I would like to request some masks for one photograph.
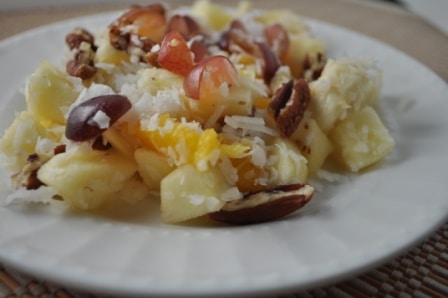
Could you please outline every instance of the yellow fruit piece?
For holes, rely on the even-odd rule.
[[[333,146],[329,138],[323,132],[315,120],[311,118],[308,118],[303,120],[298,129],[294,133],[291,138],[297,145],[297,146],[308,161],[308,172],[309,176],[314,176],[321,167],[322,167],[326,160],[333,150]]]
[[[218,135],[214,129],[207,129],[200,134],[196,149],[194,152],[194,163],[198,169],[203,170],[207,170],[209,161],[213,165],[215,165],[220,155]]]
[[[308,174],[307,161],[305,157],[301,153],[295,144],[286,139],[276,138],[273,144],[273,149],[270,154],[270,158],[274,157],[275,162],[272,168],[269,169],[273,178],[272,183],[277,186],[280,185],[286,185],[306,182]]]
[[[195,154],[202,130],[196,123],[182,123],[166,114],[164,114],[157,117],[152,117],[150,127],[143,127],[139,135],[142,139],[157,151],[163,154],[175,165],[179,165],[187,163],[194,164]]]
[[[286,83],[292,79],[292,76],[290,68],[286,66],[281,66],[276,72],[270,83],[269,87],[271,94],[275,94],[276,91]]]
[[[208,214],[217,211],[221,209],[225,203],[223,196],[226,196],[232,188],[218,169],[214,168],[210,168],[206,171],[200,171],[192,165],[184,165],[177,168],[162,180],[161,185],[161,218],[164,223],[175,223],[184,221]]]
[[[34,73],[30,76],[26,91],[26,100],[28,109],[39,122],[46,128],[56,125],[61,125],[65,124],[65,120],[64,115],[70,105],[76,100],[78,93],[75,88],[73,81],[69,76],[52,65],[48,62],[42,62],[37,68]]]
[[[202,98],[196,101],[194,106],[191,108],[195,116],[199,116],[204,119],[207,120],[202,122],[210,122],[210,119],[217,121],[225,115],[249,115],[252,113],[253,103],[253,92],[248,88],[241,86],[234,86],[223,92],[218,92],[211,96]]]
[[[228,95],[224,97],[222,104],[224,105],[224,110],[223,115],[249,115],[252,113],[253,101],[252,91],[248,88],[240,87],[235,87],[229,89]]]
[[[320,40],[310,36],[306,34],[290,34],[289,38],[290,44],[284,60],[285,64],[289,66],[292,74],[295,77],[300,77],[303,73],[304,69],[303,68],[304,62],[307,56],[310,56],[312,59],[318,55],[326,52],[324,43]]]
[[[135,159],[137,163],[138,167],[138,171],[144,182],[147,187],[151,190],[160,190],[160,184],[163,178],[171,172],[175,168],[169,164],[166,157],[158,153],[142,148],[140,148],[135,151]]]
[[[58,154],[53,157],[38,170],[38,179],[47,185],[53,187],[63,198],[70,205],[80,209],[89,210],[97,208],[107,201],[113,194],[121,190],[125,184],[135,173],[137,169],[135,162],[124,157],[120,154],[112,150],[104,151],[95,151],[88,148],[84,148],[77,150]]]
[[[311,109],[315,118],[324,132],[328,132],[335,125],[337,121],[342,120],[352,111],[357,111],[368,105],[375,105],[378,99],[381,85],[381,74],[379,70],[373,62],[354,59],[343,59],[337,60],[329,59],[319,79],[310,83],[310,91],[312,96]]]
[[[0,151],[8,157],[7,165],[11,170],[16,171],[20,170],[26,163],[27,156],[36,152],[36,145],[39,139],[49,139],[56,142],[60,138],[60,134],[57,132],[51,132],[41,125],[39,121],[35,120],[30,112],[26,111],[23,111],[17,115],[13,122],[5,132],[3,136],[0,140]]]
[[[351,114],[337,125],[330,133],[330,137],[335,147],[335,158],[350,170],[356,172],[383,159],[394,147],[394,141],[387,129],[384,125],[374,109],[370,107],[366,107],[361,110]]]
[[[221,152],[230,158],[236,158],[234,159],[242,158],[248,155],[250,150],[250,147],[246,145],[236,142],[237,143],[227,144],[221,144],[220,147]]]
[[[298,15],[288,10],[276,9],[278,10],[271,10],[263,12],[256,16],[255,20],[260,23],[267,25],[277,23],[281,25],[290,33],[299,34],[307,31],[306,25]]]
[[[238,143],[226,144],[221,143],[220,138],[214,129],[209,129],[203,130],[198,123],[182,121],[172,118],[166,114],[152,117],[149,124],[143,126],[137,134],[146,148],[157,152],[165,156],[168,160],[168,162],[177,166],[185,164],[190,164],[195,165],[198,169],[203,171],[207,170],[209,166],[214,166],[218,160],[221,154],[225,154],[229,157],[234,157],[242,155],[250,148],[246,146]]]
[[[271,103],[272,99],[267,97],[256,97],[254,100],[254,107],[256,107],[258,109],[266,109],[269,105]]]
[[[237,169],[238,180],[236,184],[238,188],[241,192],[252,192],[259,191],[265,189],[267,185],[260,184],[258,179],[265,174],[263,169],[254,165],[251,161],[251,156],[237,159],[231,159],[233,166]]]
[[[207,22],[214,30],[222,30],[231,23],[234,17],[231,13],[227,11],[224,7],[218,4],[213,3],[207,0],[199,0],[194,3],[192,7],[192,12],[191,10],[192,15],[200,18]]]
[[[139,71],[139,78],[137,82],[137,86],[139,87],[139,90],[144,91],[154,96],[161,90],[183,90],[183,77],[165,69],[161,68],[147,68]]]
[[[110,40],[108,34],[103,34],[100,38],[97,50],[95,56],[95,63],[105,63],[117,65],[121,64],[121,62],[129,62],[130,58],[129,54],[124,51],[120,51],[116,49],[110,44]]]

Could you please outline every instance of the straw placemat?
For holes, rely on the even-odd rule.
[[[294,2],[296,9],[301,14],[347,27],[379,39],[405,52],[419,60],[448,82],[448,38],[423,20],[412,15],[404,10],[383,5],[367,4],[350,0],[329,1],[325,0],[301,0]],[[439,230],[427,238],[424,242],[385,264],[373,270],[339,283],[301,293],[289,293],[279,297],[426,297],[448,297],[448,223],[445,223]],[[6,267],[0,263],[0,297],[99,297],[71,289],[62,288],[48,281],[43,281],[37,276],[29,276],[23,272],[17,272],[15,268]],[[4,38],[37,26],[72,17],[94,13],[105,9],[96,7],[78,7],[69,9],[58,9],[35,11],[0,12],[0,39]],[[275,7],[276,1],[262,1],[265,8]],[[120,8],[124,6],[106,6],[108,10]]]

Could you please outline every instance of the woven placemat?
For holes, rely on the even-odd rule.
[[[299,293],[279,296],[279,298],[302,297],[397,297],[405,298],[418,297],[448,297],[448,222],[442,228],[428,238],[425,242],[392,261],[367,273],[340,283]],[[26,275],[10,268],[0,267],[0,294],[8,298],[19,297],[23,298],[34,297],[44,298],[49,297],[65,298],[70,297],[103,297],[62,288],[47,282]]]

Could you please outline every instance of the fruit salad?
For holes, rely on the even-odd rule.
[[[230,224],[250,224],[274,220],[291,214],[311,200],[315,191],[310,180],[314,179],[331,164],[340,174],[359,173],[382,160],[394,148],[394,141],[377,112],[381,86],[381,72],[375,62],[357,58],[329,57],[324,44],[298,15],[285,8],[271,11],[260,10],[243,1],[236,7],[224,7],[205,0],[199,0],[189,7],[170,7],[164,4],[134,5],[104,28],[74,28],[66,36],[67,53],[63,69],[44,60],[29,77],[25,91],[26,109],[18,114],[0,141],[0,150],[4,156],[4,167],[11,172],[12,194],[4,201],[53,203],[57,199],[71,208],[94,212],[106,205],[123,200],[131,204],[144,200],[160,200],[161,221],[171,224],[180,223],[203,216]]]

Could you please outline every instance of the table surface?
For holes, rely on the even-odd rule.
[[[430,68],[448,83],[448,37],[424,20],[397,6],[369,1],[341,0],[299,0],[294,3],[295,10],[302,15],[333,23],[371,36],[405,52]],[[425,241],[402,255],[373,270],[345,281],[300,293],[290,293],[289,297],[370,297],[375,296],[386,297],[448,297],[448,222]],[[74,17],[112,10],[123,9],[128,5],[113,4],[63,7],[48,7],[39,9],[4,11],[0,3],[0,40],[38,26]],[[60,288],[49,281],[41,281],[38,276],[29,276],[0,264],[0,295],[6,297],[83,297],[87,295],[72,289]],[[265,8],[275,8],[275,1],[261,0]]]

